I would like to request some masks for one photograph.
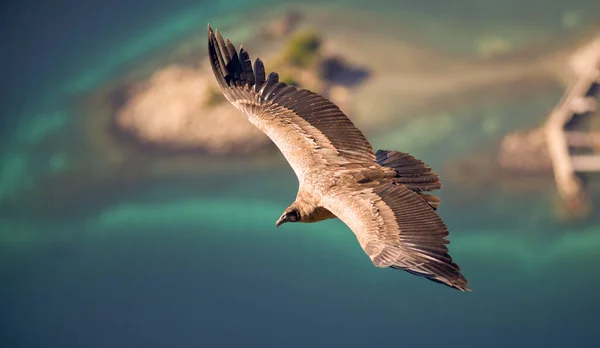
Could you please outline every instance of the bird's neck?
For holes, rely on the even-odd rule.
[[[336,216],[328,210],[322,206],[318,206],[308,215],[301,220],[302,222],[311,223],[325,220],[333,218],[336,218]]]
[[[301,222],[311,223],[312,222],[316,222],[337,217],[325,208],[320,205],[320,200],[314,195],[304,191],[299,191],[298,195],[294,204],[296,205],[301,214]]]

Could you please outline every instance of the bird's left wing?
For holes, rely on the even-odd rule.
[[[401,269],[460,290],[469,290],[466,280],[450,256],[446,247],[448,231],[444,223],[431,206],[416,193],[405,186],[390,183],[368,187],[361,185],[345,188],[323,198],[322,205],[350,227],[355,234],[362,248],[371,259],[375,266]]]
[[[253,67],[248,52],[241,48],[238,52],[230,41],[223,39],[218,31],[214,31],[208,26],[208,46],[210,62],[217,81],[225,97],[236,107],[247,115],[249,120],[269,137],[278,147],[294,170],[299,179],[314,171],[355,163],[373,163],[375,157],[372,147],[361,132],[336,105],[318,94],[279,82],[278,74],[273,72],[266,76],[264,65],[260,59],[256,59]]]

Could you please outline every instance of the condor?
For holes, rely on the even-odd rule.
[[[376,267],[400,269],[462,291],[470,290],[466,280],[448,253],[448,229],[435,211],[441,202],[438,198],[423,192],[441,188],[439,177],[423,162],[406,153],[380,150],[375,153],[363,134],[336,105],[318,94],[280,82],[276,71],[266,75],[263,63],[259,58],[253,64],[247,51],[240,47],[239,53],[229,39],[224,40],[218,31],[214,32],[208,25],[208,45],[210,62],[217,81],[225,97],[276,144],[296,174],[299,184],[297,197],[276,222],[276,226],[289,222],[316,222],[336,217],[342,220],[355,234],[361,246]]]

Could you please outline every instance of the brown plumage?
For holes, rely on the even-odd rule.
[[[279,82],[277,73],[273,72],[267,76],[262,62],[257,58],[253,66],[248,53],[242,47],[238,52],[229,40],[224,40],[218,31],[214,31],[208,26],[208,46],[211,65],[223,94],[233,105],[246,114],[251,122],[271,138],[289,163],[299,180],[299,189],[295,202],[287,208],[277,222],[277,226],[287,222],[315,222],[338,217],[354,232],[360,244],[375,266],[401,269],[460,290],[469,290],[466,280],[447,252],[447,228],[435,211],[440,203],[439,198],[422,192],[441,188],[438,175],[420,160],[401,152],[379,150],[376,154],[363,134],[336,105],[318,94]]]

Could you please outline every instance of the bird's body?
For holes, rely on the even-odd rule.
[[[379,150],[376,154],[361,131],[356,128],[337,106],[318,94],[279,82],[277,73],[266,75],[263,64],[258,58],[253,66],[248,54],[242,47],[238,53],[229,40],[225,41],[218,32],[214,33],[209,25],[208,34],[209,57],[215,76],[226,98],[236,107],[248,116],[248,120],[267,135],[280,150],[298,177],[299,187],[296,199],[285,211],[277,222],[277,226],[286,222],[316,222],[336,217],[343,221],[355,234],[362,248],[376,266],[397,268],[461,290],[469,290],[466,280],[447,252],[447,228],[435,211],[439,204],[439,198],[422,193],[442,187],[438,176],[420,160],[402,152]]]

